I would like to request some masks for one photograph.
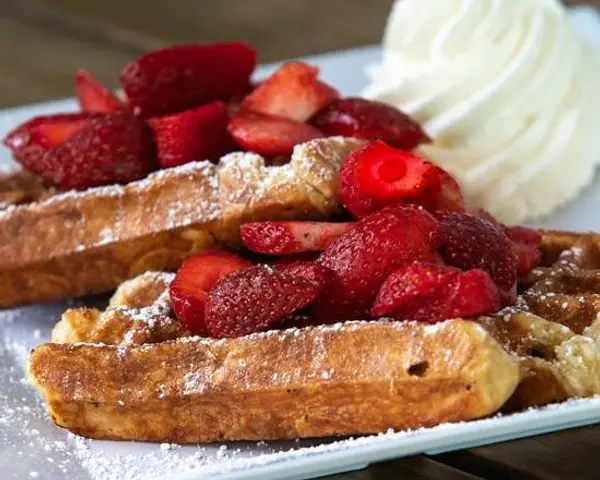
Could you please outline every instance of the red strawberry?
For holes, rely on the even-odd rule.
[[[90,119],[86,125],[69,138],[61,145],[46,152],[43,159],[44,168],[39,175],[62,189],[83,189],[94,186],[118,183],[124,183],[142,178],[149,174],[154,169],[154,160],[152,144],[144,123],[132,115],[124,112],[112,114],[100,114]]]
[[[148,123],[151,128],[157,151],[158,162],[163,167],[172,167],[196,160],[218,160],[220,156],[233,150],[233,142],[227,131],[228,116],[224,104],[219,101],[179,113],[149,119]]]
[[[281,255],[313,251],[320,251],[325,249],[337,238],[352,229],[353,223],[338,223],[299,221],[287,221],[271,222],[264,221],[247,223],[241,226],[240,230],[243,243],[249,249],[255,252],[272,255]]]
[[[411,202],[422,206],[431,212],[441,211],[452,212],[465,212],[463,193],[459,185],[455,179],[447,172],[441,168],[436,166],[437,174],[439,180],[436,184],[432,183],[430,188],[426,188],[422,193],[415,198],[411,200]]]
[[[500,226],[478,216],[466,213],[446,213],[441,223],[442,254],[447,263],[463,270],[480,269],[487,271],[498,287],[503,306],[513,304],[516,298],[517,262],[513,245],[511,241]]]
[[[186,110],[216,100],[226,100],[244,89],[256,64],[256,53],[254,49],[242,43],[232,42],[206,45],[180,45],[153,51],[141,56],[123,69],[119,77],[120,82],[135,113],[145,118]]]
[[[20,162],[26,170],[39,174],[48,169],[44,162],[44,156],[49,149],[62,145],[65,141],[87,125],[89,120],[98,114],[78,113],[75,114],[62,114],[36,117],[22,124],[10,132],[4,139],[4,143],[12,152],[16,160]]]
[[[221,251],[203,251],[187,258],[178,271],[169,288],[170,303],[179,320],[194,334],[207,335],[208,331],[206,328],[204,315],[205,311],[205,304],[211,289],[219,280],[229,273],[252,266],[250,262],[234,254]]]
[[[91,112],[112,113],[122,110],[125,106],[109,89],[102,84],[86,70],[77,70],[75,77],[75,88],[78,101],[83,111]]]
[[[369,310],[382,283],[397,268],[415,260],[436,261],[439,223],[426,211],[410,205],[397,205],[377,212],[359,221],[350,231],[333,242],[322,254],[317,262],[334,272],[334,277],[314,304],[314,313],[319,320],[330,322],[367,318]]]
[[[276,269],[266,265],[258,265],[228,274],[216,284],[209,294],[205,308],[205,320],[208,331],[214,337],[237,337],[268,329],[284,318],[312,302],[324,286],[317,280],[286,271],[285,267]]]
[[[313,117],[310,123],[316,126],[327,135],[332,136],[338,135],[372,140],[379,139],[395,147],[407,150],[411,150],[419,145],[431,141],[417,122],[394,107],[383,103],[359,98],[343,98],[332,103]]]
[[[517,259],[517,271],[519,277],[525,276],[533,269],[539,265],[542,259],[541,251],[539,247],[542,240],[541,234],[536,230],[520,226],[513,227],[505,227],[505,234],[512,240]]]
[[[267,155],[290,155],[295,145],[317,138],[324,137],[318,129],[307,124],[286,119],[250,112],[240,112],[229,121],[228,130],[230,134],[240,147],[246,150]]]
[[[274,266],[281,265],[287,265],[292,264],[298,262],[313,262],[317,260],[320,255],[320,252],[302,252],[304,253],[290,254],[283,256],[277,260],[273,264]]]
[[[352,152],[344,162],[338,178],[338,196],[346,208],[354,215],[359,218],[383,207],[400,201],[422,205],[426,207],[434,207],[442,203],[442,174],[448,174],[429,161],[405,151],[393,148],[378,139]]]
[[[368,196],[362,195],[358,190],[355,175],[356,166],[360,163],[363,150],[369,150],[370,144],[354,151],[346,158],[341,167],[338,175],[337,184],[337,196],[344,207],[356,218],[361,218],[374,212],[382,209],[385,205],[381,201]]]
[[[274,264],[273,268],[279,271],[284,272],[288,275],[291,275],[295,277],[308,279],[317,283],[323,287],[331,281],[333,274],[330,270],[314,261],[300,261],[296,261],[287,263],[281,262]]]
[[[500,227],[512,241],[517,260],[517,272],[519,277],[523,277],[540,264],[542,259],[542,254],[539,247],[542,241],[542,236],[537,230],[526,227],[518,226],[508,227],[498,221],[488,212],[484,210],[477,210],[469,213],[493,223]]]
[[[449,266],[424,262],[416,262],[412,264],[402,267],[391,274],[381,286],[371,313],[374,317],[391,316],[397,320],[415,320],[433,322],[462,317],[467,317],[495,312],[501,307],[497,288],[488,273],[482,270],[475,269],[465,272]]]
[[[285,64],[276,71],[243,100],[242,108],[265,114],[286,118],[301,122],[308,120],[315,113],[339,97],[338,91],[317,79],[319,68],[299,61],[293,61]]]

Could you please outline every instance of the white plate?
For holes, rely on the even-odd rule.
[[[372,462],[422,453],[439,453],[600,422],[600,398],[572,401],[559,405],[508,416],[457,424],[448,424],[429,429],[344,440],[224,444],[201,447],[189,446],[184,447],[139,443],[87,441],[55,428],[47,418],[42,404],[23,378],[23,368],[29,348],[49,337],[50,329],[67,304],[40,305],[0,312],[0,455],[1,478],[86,478],[109,479],[191,478],[246,479],[307,478],[361,468]],[[357,95],[366,83],[363,67],[378,60],[380,52],[376,46],[309,58],[321,66],[323,77],[347,95]],[[600,178],[578,200],[538,225],[555,228],[600,231],[600,217],[596,212],[600,205]],[[33,115],[76,108],[72,99],[0,111],[0,137],[13,126]],[[573,11],[573,18],[578,30],[600,46],[600,18],[592,9],[580,8]],[[0,167],[9,165],[8,152],[0,150]],[[261,76],[267,74],[275,66],[267,66],[260,69]]]

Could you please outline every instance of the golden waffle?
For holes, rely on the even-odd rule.
[[[545,231],[541,247],[544,257],[542,265],[534,270],[522,283],[524,291],[515,307],[510,308],[496,316],[481,321],[505,348],[520,359],[523,371],[523,381],[505,408],[511,410],[560,401],[570,397],[584,397],[600,393],[600,301],[600,236],[595,234]]]
[[[523,281],[524,290],[516,306],[492,316],[469,320],[454,319],[430,326],[413,322],[349,322],[337,325],[273,331],[235,339],[213,340],[190,337],[171,312],[166,293],[160,294],[155,273],[139,277],[117,291],[107,311],[76,309],[67,311],[53,332],[52,343],[37,347],[30,358],[29,376],[44,395],[55,423],[83,435],[98,438],[191,442],[357,434],[434,425],[446,421],[467,420],[489,415],[499,410],[522,409],[568,398],[600,394],[600,357],[597,344],[600,334],[596,308],[600,283],[596,283],[599,239],[598,235],[543,232],[544,264]],[[170,277],[159,280],[168,285]]]
[[[10,206],[24,204],[39,201],[50,197],[55,194],[54,190],[45,186],[42,180],[38,177],[23,170],[11,172],[4,172],[0,171],[0,210]]]
[[[239,247],[239,226],[242,221],[254,219],[326,219],[340,207],[335,194],[337,172],[344,158],[363,142],[339,137],[315,140],[296,146],[288,165],[266,166],[264,158],[252,153],[234,153],[224,156],[217,165],[207,162],[197,162],[157,172],[142,180],[125,185],[94,188],[81,192],[69,192],[56,195],[43,201],[0,209],[0,308],[24,303],[55,300],[114,289],[124,281],[149,270],[174,270],[191,252],[216,246]]]

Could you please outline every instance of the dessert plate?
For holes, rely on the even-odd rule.
[[[0,311],[0,466],[3,478],[133,479],[167,478],[172,479],[213,478],[221,480],[239,478],[255,479],[309,478],[362,468],[372,462],[422,453],[435,454],[600,422],[600,397],[571,401],[521,413],[456,424],[445,424],[432,428],[351,439],[336,439],[275,442],[243,442],[202,446],[92,441],[82,439],[57,428],[48,420],[42,404],[24,378],[24,369],[29,349],[49,337],[50,330],[62,312],[74,303],[70,302]],[[321,66],[323,78],[337,87],[346,95],[357,95],[367,83],[364,67],[377,61],[380,51],[378,47],[367,47],[308,58],[308,60]],[[535,226],[562,229],[600,231],[600,217],[596,212],[600,204],[600,176],[578,199],[549,218],[536,222]],[[34,115],[76,108],[72,99],[0,111],[0,137],[16,124]],[[583,7],[571,11],[576,29],[600,47],[600,17],[595,10]],[[8,152],[4,148],[0,152],[0,168],[12,168]],[[87,297],[82,303],[104,305],[108,297]],[[265,66],[258,71],[265,76],[276,66]]]

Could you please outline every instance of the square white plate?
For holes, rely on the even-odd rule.
[[[0,311],[0,454],[1,478],[141,479],[160,478],[170,479],[213,478],[221,480],[239,478],[255,479],[307,478],[361,468],[372,462],[422,453],[439,453],[600,422],[600,398],[579,400],[513,415],[457,424],[447,424],[433,428],[339,441],[333,440],[312,440],[296,442],[244,443],[216,445],[202,447],[161,445],[138,443],[89,441],[74,436],[53,426],[47,418],[42,404],[23,378],[24,366],[29,349],[47,338],[54,323],[68,305],[64,303]],[[320,65],[323,77],[347,95],[357,95],[366,84],[365,66],[377,61],[380,55],[379,47],[367,47],[313,57],[308,60]],[[551,228],[600,231],[600,177],[576,201],[537,225]],[[75,109],[74,100],[64,100],[0,111],[0,137],[17,124],[34,115]],[[571,12],[577,29],[600,46],[600,17],[593,9],[579,8]],[[11,166],[7,150],[0,150],[0,168]],[[266,75],[276,66],[261,67],[259,74]]]

